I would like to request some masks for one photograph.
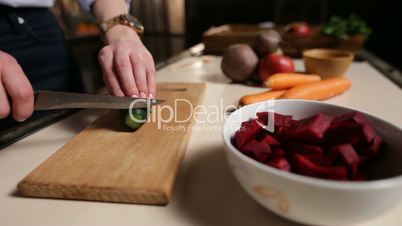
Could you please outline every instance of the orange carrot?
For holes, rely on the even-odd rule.
[[[351,81],[344,77],[334,77],[331,78],[312,83],[305,84],[294,87],[285,92],[280,98],[287,99],[297,99],[318,100],[324,100],[340,94],[349,89],[351,85]]]
[[[275,99],[279,97],[285,93],[285,90],[278,90],[276,91],[266,91],[254,94],[247,95],[242,97],[239,101],[239,104],[243,106],[262,101]]]
[[[277,90],[288,89],[294,87],[298,85],[314,82],[320,81],[321,77],[317,75],[312,75],[297,73],[278,73],[269,77],[264,83],[265,86],[272,89],[273,90]]]

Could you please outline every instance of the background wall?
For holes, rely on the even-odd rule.
[[[400,69],[402,69],[402,0],[389,0],[385,1],[377,0],[276,0],[185,0],[186,12],[186,20],[187,44],[189,46],[201,41],[202,32],[212,26],[217,26],[228,23],[257,23],[265,21],[273,21],[279,23],[285,23],[303,20],[315,24],[319,24],[327,20],[333,15],[347,16],[353,13],[362,16],[373,29],[373,33],[366,44],[366,48]]]

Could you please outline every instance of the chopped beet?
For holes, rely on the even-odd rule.
[[[293,158],[297,172],[302,174],[304,175],[321,178],[336,179],[344,180],[347,179],[347,172],[345,167],[338,166],[330,167],[326,167],[320,166],[312,162],[306,158],[299,154],[295,154],[294,153]]]
[[[375,156],[376,155],[380,152],[381,146],[383,142],[382,138],[378,136],[375,136],[372,141],[369,147],[366,149],[365,154],[371,157]]]
[[[277,148],[273,150],[272,154],[272,158],[280,158],[284,157],[286,153],[285,152],[284,150],[280,148]]]
[[[262,128],[259,124],[256,119],[248,121],[244,122],[243,121],[241,128],[236,132],[235,136],[235,140],[237,148],[242,149],[244,145],[251,141],[253,139],[261,132]]]
[[[286,158],[274,158],[274,159],[267,161],[266,164],[272,167],[285,171],[290,171],[291,169],[291,167],[289,163]]]
[[[371,143],[373,140],[377,135],[374,129],[368,124],[363,124],[363,134],[365,138],[367,143]]]
[[[351,175],[356,175],[359,162],[360,162],[360,158],[359,156],[353,147],[349,144],[343,144],[330,148],[331,152],[340,157],[345,164],[347,165],[351,172]]]
[[[349,112],[342,114],[341,114],[337,116],[333,119],[333,122],[347,121],[351,121],[356,122],[362,124],[366,124],[366,121],[362,113],[361,113],[357,111],[351,111],[353,112]]]
[[[357,181],[370,179],[366,171],[369,165],[380,153],[383,144],[383,140],[360,112],[349,112],[332,118],[324,114],[320,114],[301,120],[295,120],[289,115],[283,115],[269,112],[257,112],[257,119],[253,119],[242,123],[242,127],[237,131],[233,140],[235,146],[242,152],[255,160],[275,168],[286,171],[291,171],[298,174],[324,179]],[[263,129],[261,125],[268,125],[268,114],[274,114],[275,123],[275,132],[271,132]]]
[[[334,120],[334,122],[354,122],[360,124],[363,128],[363,134],[367,142],[369,144],[376,135],[376,133],[375,131],[372,127],[367,121],[363,114],[359,112],[355,111],[347,113],[346,113],[336,117]]]
[[[304,154],[303,156],[312,162],[320,166],[332,166],[334,163],[334,157],[328,154],[324,153],[325,154]]]
[[[297,125],[297,121],[292,118],[292,116],[288,115],[284,115],[276,113],[270,112],[258,112],[257,115],[258,119],[259,119],[265,124],[263,125],[268,125],[268,114],[274,114],[274,124],[275,126],[284,127],[282,126],[288,127],[292,127]]]
[[[324,114],[318,114],[314,116],[303,120],[299,124],[294,130],[290,131],[289,131],[287,139],[302,140],[322,140],[324,137],[325,132],[329,127],[331,122],[331,118],[328,116]]]
[[[261,161],[265,161],[270,154],[271,156],[272,152],[270,147],[267,143],[256,141],[258,140],[253,139],[252,141],[248,143],[244,146],[242,151],[246,154],[250,156],[253,156],[256,160]]]
[[[267,134],[262,138],[261,142],[263,142],[269,144],[271,146],[276,146],[280,145],[280,144],[277,138],[276,139],[273,135],[269,134]]]
[[[333,122],[328,129],[325,134],[326,138],[326,142],[330,145],[336,145],[341,144],[348,143],[354,146],[358,145],[362,137],[362,125],[354,122],[348,121],[340,121],[336,122]]]
[[[323,148],[317,145],[307,144],[294,141],[290,141],[290,142],[285,145],[285,146],[289,151],[293,153],[304,154],[316,154],[320,155],[323,154]]]

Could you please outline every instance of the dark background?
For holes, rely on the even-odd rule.
[[[353,13],[362,17],[368,24],[372,28],[373,32],[364,46],[372,52],[398,68],[402,70],[402,0],[388,0],[384,1],[376,0],[281,0],[186,0],[186,28],[187,46],[190,46],[201,41],[202,33],[210,27],[230,23],[257,23],[267,21],[273,21],[278,24],[284,24],[296,21],[305,21],[314,24],[321,24],[329,19],[332,15],[336,15],[346,17]]]

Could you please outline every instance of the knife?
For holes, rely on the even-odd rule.
[[[35,95],[34,110],[68,109],[66,108],[86,108],[109,109],[118,109],[141,108],[145,108],[162,103],[165,100],[154,99],[140,98],[122,97],[103,95],[90,94],[72,93],[65,92],[45,91],[35,91],[34,97]]]

